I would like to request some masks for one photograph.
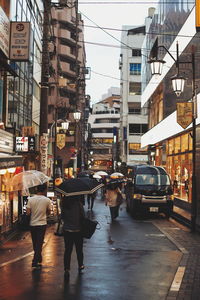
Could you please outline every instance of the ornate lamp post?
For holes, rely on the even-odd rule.
[[[162,67],[165,62],[165,61],[157,59],[158,48],[164,48],[174,61],[176,65],[177,71],[177,75],[176,75],[171,78],[172,82],[172,87],[178,98],[183,91],[184,90],[185,78],[179,74],[179,68],[180,64],[191,64],[192,68],[192,143],[193,147],[192,154],[193,152],[192,163],[192,168],[193,166],[192,175],[192,202],[191,225],[191,231],[195,231],[196,227],[197,207],[196,183],[196,97],[195,74],[195,59],[194,48],[192,48],[192,57],[191,61],[179,61],[179,51],[178,44],[177,42],[176,52],[177,56],[176,59],[174,58],[165,46],[161,45],[157,46],[156,53],[156,57],[152,59],[151,59],[147,62],[150,63],[151,67],[152,75],[161,75]]]

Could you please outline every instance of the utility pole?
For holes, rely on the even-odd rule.
[[[48,144],[48,93],[49,89],[48,85],[49,75],[49,32],[50,26],[49,17],[51,10],[51,0],[43,0],[44,10],[43,28],[42,55],[41,86],[40,119],[40,170],[46,174],[47,172],[47,164]]]

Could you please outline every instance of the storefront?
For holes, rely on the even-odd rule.
[[[166,140],[153,146],[153,152],[151,149],[151,159],[152,164],[162,166],[164,167],[170,176],[173,185],[174,191],[174,209],[185,217],[190,219],[191,206],[192,200],[192,142],[191,131],[180,134],[177,136]]]
[[[13,176],[23,170],[22,161],[22,156],[14,156],[4,155],[0,153],[0,234],[8,232],[13,229],[15,224],[18,219],[20,211],[20,205],[19,196],[17,191],[12,191],[12,188],[9,183]]]

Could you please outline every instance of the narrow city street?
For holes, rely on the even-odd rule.
[[[95,300],[102,299],[109,300],[150,299],[154,300],[159,299],[166,299],[171,287],[184,252],[178,242],[165,232],[169,229],[173,232],[181,232],[177,224],[167,220],[161,216],[157,216],[142,220],[134,220],[127,214],[124,203],[121,210],[119,218],[111,225],[110,221],[109,208],[105,206],[100,197],[98,196],[95,201],[93,212],[87,211],[87,205],[85,205],[86,213],[90,214],[93,218],[99,221],[101,229],[96,231],[91,240],[85,240],[84,246],[85,262],[86,267],[82,275],[78,275],[75,252],[73,252],[70,277],[68,282],[64,279],[63,272],[63,258],[64,246],[62,237],[58,237],[53,234],[54,230],[54,225],[48,228],[43,251],[43,266],[41,270],[36,270],[32,271],[31,267],[32,255],[32,251],[29,233],[25,233],[24,238],[17,241],[10,241],[1,249],[0,254],[1,279],[0,284],[0,300],[23,300],[27,299],[42,300],[76,299]]]

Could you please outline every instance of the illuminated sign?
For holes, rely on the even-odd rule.
[[[196,0],[196,30],[199,31],[200,31],[200,0]]]
[[[35,152],[35,137],[16,137],[16,152]]]

